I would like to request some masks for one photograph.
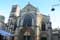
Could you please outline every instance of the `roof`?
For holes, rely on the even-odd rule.
[[[37,8],[29,3],[21,10],[23,10],[30,9],[37,10]]]

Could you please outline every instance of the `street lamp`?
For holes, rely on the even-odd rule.
[[[51,11],[55,11],[55,8],[52,8]]]
[[[52,8],[51,11],[55,11],[55,8],[53,7],[60,6],[60,4],[54,4],[53,6],[52,4]]]

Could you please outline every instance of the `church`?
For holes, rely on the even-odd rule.
[[[54,31],[52,28],[51,24],[52,24],[50,20],[50,16],[49,15],[45,15],[40,12],[37,8],[29,3],[23,8],[21,10],[18,5],[13,5],[11,10],[10,14],[7,25],[8,25],[8,26],[7,30],[11,33],[14,34],[14,40],[60,40],[60,35],[59,37],[60,33],[60,32],[56,30]]]

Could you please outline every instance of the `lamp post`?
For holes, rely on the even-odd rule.
[[[52,6],[51,11],[55,11],[55,8],[53,7],[57,7],[60,6],[60,4],[55,4],[53,5]]]
[[[55,11],[55,8],[52,8],[51,11]]]

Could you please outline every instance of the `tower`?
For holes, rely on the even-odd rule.
[[[13,4],[12,9],[10,13],[10,16],[19,16],[20,10],[19,6],[18,5],[14,5]]]
[[[17,18],[19,15],[20,10],[18,5],[14,5],[13,4],[12,9],[10,13],[10,14],[8,21],[8,25],[9,29],[10,32],[14,32],[17,26]]]

